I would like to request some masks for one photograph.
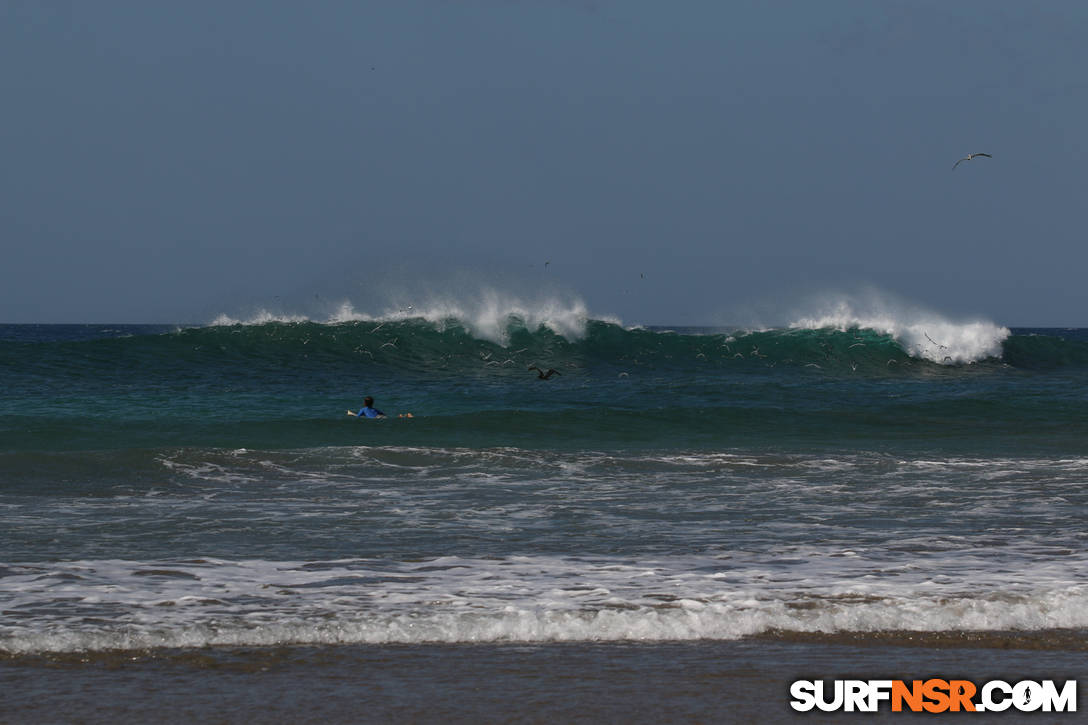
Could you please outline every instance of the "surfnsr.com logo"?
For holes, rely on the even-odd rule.
[[[805,712],[817,709],[822,711],[875,712],[887,705],[892,712],[999,712],[1011,709],[1022,712],[1077,712],[1077,680],[1068,680],[1060,685],[1053,680],[1008,682],[1000,680],[991,680],[979,686],[969,680],[948,680],[932,678],[925,680],[835,680],[826,685],[823,680],[799,680],[792,683],[790,689],[790,706],[797,711]]]

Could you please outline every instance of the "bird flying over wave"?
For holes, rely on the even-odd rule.
[[[956,161],[953,167],[954,170],[961,162],[965,161],[969,161],[977,157],[981,157],[992,158],[991,154],[985,153],[972,153]]]
[[[529,371],[538,371],[538,379],[545,380],[549,380],[554,375],[560,375],[561,373],[554,369],[549,368],[546,372],[534,365],[527,367]]]

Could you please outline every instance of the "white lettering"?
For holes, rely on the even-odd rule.
[[[824,681],[816,681],[816,687],[817,707],[821,710],[828,712],[837,710],[842,707],[844,700],[844,682],[840,680],[834,681],[834,699],[829,702],[824,699]]]
[[[1009,683],[999,680],[993,680],[985,684],[981,691],[981,697],[985,711],[1003,711],[1008,709],[1012,704],[1012,699],[1006,696],[1011,695],[1013,688]],[[995,699],[992,693],[996,690],[1004,695],[999,699]]]
[[[868,711],[867,704],[867,695],[868,687],[866,681],[856,680],[850,680],[845,682],[845,691],[844,695],[845,711],[852,712],[856,710],[863,712]]]
[[[869,680],[868,712],[877,712],[880,706],[880,701],[891,699],[892,680]]]
[[[978,692],[978,697],[968,701],[963,698],[965,693],[973,688],[972,683],[956,680],[950,690],[951,704],[956,709],[973,705],[976,712],[1001,712],[1012,708],[1024,712],[1077,712],[1078,680],[1069,680],[1058,683],[1052,680],[1037,681],[1023,680],[1014,684],[1001,680],[992,680],[984,684]],[[795,711],[807,712],[817,708],[825,713],[840,710],[848,712],[877,712],[883,703],[892,701],[893,690],[901,681],[883,680],[796,680],[790,686],[791,706]],[[941,684],[941,680],[927,680],[927,686]],[[911,709],[918,709],[917,700],[910,704]]]
[[[1020,681],[1013,687],[1012,696],[1013,703],[1017,709],[1023,712],[1031,712],[1039,709],[1042,705],[1042,687],[1033,681]]]
[[[1044,698],[1044,711],[1073,712],[1077,711],[1077,680],[1066,680],[1060,693],[1053,681],[1047,680],[1042,683]]]
[[[814,682],[809,681],[799,680],[792,683],[790,689],[790,694],[794,698],[790,703],[791,707],[797,711],[806,712],[812,709],[816,703]]]

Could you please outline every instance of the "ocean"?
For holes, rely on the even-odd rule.
[[[930,317],[814,316],[771,328],[631,327],[574,310],[401,311],[320,320],[268,314],[201,325],[0,325],[0,722],[698,722],[823,720],[790,709],[792,680],[853,678],[1088,679],[1088,329],[1013,329]],[[369,394],[386,419],[348,417]],[[868,719],[915,719],[885,710]],[[530,366],[558,371],[545,381]]]

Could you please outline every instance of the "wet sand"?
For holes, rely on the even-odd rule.
[[[789,707],[789,684],[796,679],[968,679],[980,684],[989,679],[1077,679],[1081,703],[1088,672],[1083,640],[1070,635],[1067,647],[1051,642],[1045,647],[1031,646],[1032,638],[1007,635],[1004,640],[946,636],[944,642],[890,642],[889,637],[872,636],[848,643],[817,637],[698,642],[359,646],[321,647],[227,648],[0,659],[0,721],[7,723],[314,723],[401,722],[435,723],[486,722],[619,722],[642,723],[755,722],[930,721],[934,716],[902,713],[796,713]],[[1030,713],[1030,723],[1077,722],[1083,713]],[[1009,712],[971,717],[971,722],[1014,722],[1025,715]]]

